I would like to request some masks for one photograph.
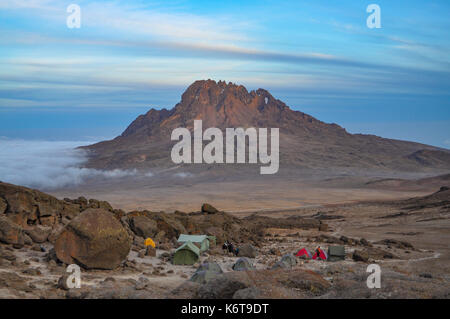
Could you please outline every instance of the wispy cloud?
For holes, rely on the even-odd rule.
[[[75,149],[75,147],[88,144],[84,142],[46,141],[35,141],[13,140],[0,138],[0,181],[42,189],[53,189],[66,186],[78,185],[90,178],[119,178],[127,176],[133,176],[137,174],[137,170],[115,170],[105,171],[80,167],[86,160],[83,152]]]
[[[137,1],[78,1],[81,10],[82,28],[89,28],[92,33],[97,29],[108,30],[110,34],[118,31],[127,34],[146,36],[152,39],[169,39],[205,41],[241,41],[247,38],[243,30],[244,26],[247,30],[250,26],[248,22],[242,22],[224,14],[210,16],[174,11],[165,10],[156,2],[144,3]],[[60,0],[14,0],[0,3],[0,9],[21,11],[25,9],[32,10],[34,19],[50,19],[54,22],[63,23],[68,15],[66,8],[74,1]],[[63,29],[65,24],[60,24]]]

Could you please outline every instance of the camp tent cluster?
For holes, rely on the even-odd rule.
[[[178,265],[190,265],[194,264],[198,261],[201,254],[206,251],[212,246],[216,244],[216,236],[196,235],[191,235],[181,234],[177,241],[182,244],[179,248],[175,251],[173,259],[173,264]]]
[[[343,246],[330,246],[327,253],[324,249],[319,248],[318,251],[316,250],[313,255],[307,248],[303,248],[299,250],[296,254],[297,257],[300,257],[308,259],[329,261],[333,261],[344,260],[345,258],[345,247]]]

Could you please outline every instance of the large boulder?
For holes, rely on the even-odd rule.
[[[67,264],[76,263],[85,268],[90,269],[115,269],[127,256],[131,247],[131,239],[127,232],[113,214],[103,209],[94,209],[90,208],[81,213],[68,224],[57,239],[54,246],[56,254],[58,259]]]
[[[236,262],[232,267],[233,270],[236,271],[247,271],[254,270],[255,268],[249,259],[245,257],[241,257],[243,258],[239,258]]]
[[[52,228],[38,225],[35,226],[29,229],[26,229],[25,232],[35,243],[42,243],[46,242],[48,238],[52,231]]]
[[[25,239],[23,231],[23,229],[15,223],[8,218],[4,216],[0,216],[0,242],[6,243],[7,244],[20,245],[24,245],[24,241]]]
[[[157,231],[157,223],[153,220],[145,216],[134,216],[130,218],[130,227],[134,233],[138,236],[145,238],[151,237],[152,238],[154,237]]]
[[[296,265],[297,263],[297,261],[295,257],[291,254],[284,254],[281,259],[274,264],[271,268],[272,269],[290,269]]]
[[[218,273],[223,273],[223,271],[219,264],[216,262],[206,262],[202,264],[201,264],[196,271],[198,272],[201,271],[210,271]]]
[[[257,254],[257,252],[256,248],[252,245],[247,243],[248,244],[246,244],[239,246],[238,256],[241,257],[256,258]]]
[[[270,269],[288,269],[293,268],[290,265],[280,260],[281,261],[277,261]]]
[[[237,291],[242,289],[249,288],[246,284],[238,280],[222,275],[221,275],[210,280],[199,288],[197,292],[197,298],[202,299],[231,299]]]
[[[189,281],[195,282],[199,284],[204,284],[208,282],[219,275],[223,273],[223,271],[220,266],[220,265],[215,262],[210,262],[206,263],[203,263],[196,271],[192,276]]]

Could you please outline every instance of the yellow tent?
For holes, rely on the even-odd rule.
[[[152,246],[154,249],[155,247],[156,246],[154,241],[150,238],[147,238],[145,241],[145,246]]]

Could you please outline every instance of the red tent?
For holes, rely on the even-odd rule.
[[[312,258],[312,255],[306,248],[302,248],[302,249],[298,251],[296,255],[297,257],[301,257]]]
[[[319,248],[319,252],[320,252],[319,256],[317,256],[317,250],[315,253],[313,257],[312,257],[315,261],[318,257],[319,258],[323,260],[327,260],[328,257],[325,251],[324,250]]]

